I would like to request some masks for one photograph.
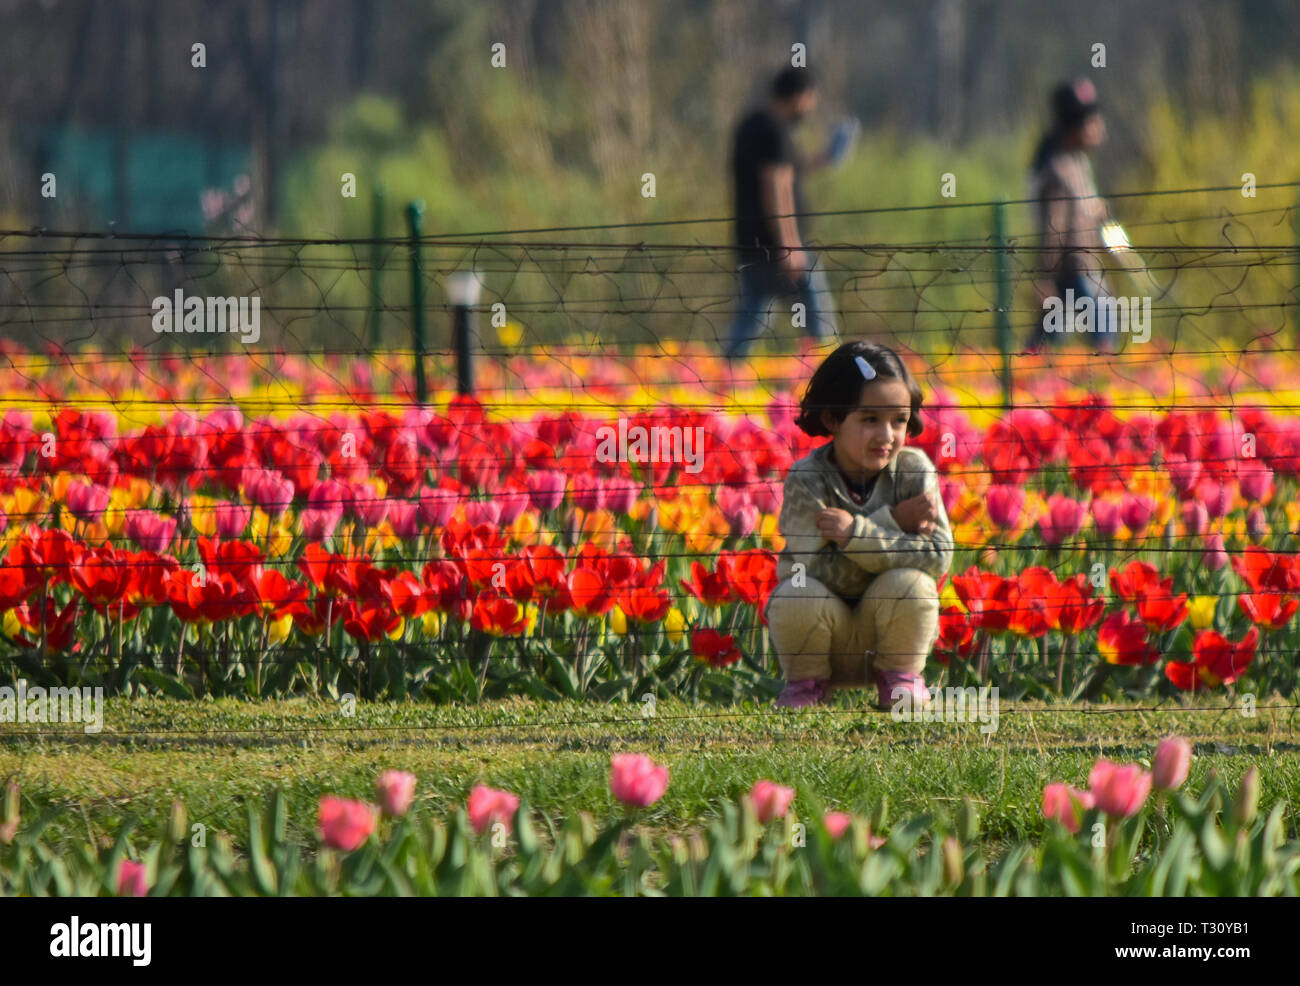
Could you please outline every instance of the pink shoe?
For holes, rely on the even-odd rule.
[[[788,682],[783,691],[776,701],[776,705],[782,707],[799,708],[824,702],[829,688],[828,681],[816,679],[805,679],[800,681]]]
[[[931,698],[922,676],[916,673],[893,671],[877,671],[877,679],[879,708],[889,709],[907,692],[911,693],[912,707],[919,708],[930,704]]]

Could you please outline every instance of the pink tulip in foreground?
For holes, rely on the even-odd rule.
[[[1058,821],[1071,833],[1078,833],[1080,826],[1080,813],[1094,807],[1094,800],[1092,794],[1086,791],[1081,791],[1063,783],[1054,783],[1046,786],[1043,793],[1042,811],[1045,818]]]
[[[1136,814],[1148,797],[1152,781],[1152,776],[1136,765],[1121,766],[1104,760],[1098,760],[1091,771],[1089,778],[1089,787],[1097,808],[1112,817],[1128,817]]]
[[[484,834],[496,821],[505,824],[507,831],[512,830],[514,816],[518,809],[520,798],[516,795],[506,791],[492,789],[482,784],[472,789],[467,802],[467,811],[472,828],[478,834]]]
[[[824,824],[832,839],[839,840],[851,825],[853,816],[843,812],[829,812],[824,817]]]
[[[1182,786],[1188,776],[1191,757],[1191,744],[1185,739],[1174,735],[1163,740],[1157,748],[1154,760],[1152,775],[1152,783],[1155,788],[1172,791]]]
[[[117,895],[124,897],[145,897],[149,891],[144,863],[125,859],[120,862],[117,877]]]
[[[391,817],[399,817],[405,815],[413,802],[416,783],[416,776],[408,772],[387,769],[377,780],[376,785],[380,804],[385,814]]]
[[[345,851],[352,851],[364,844],[374,830],[376,823],[376,812],[374,806],[358,801],[326,796],[319,801],[318,822],[321,837],[327,846]]]
[[[647,807],[662,797],[668,785],[669,775],[667,768],[655,765],[651,757],[641,754],[616,754],[611,757],[610,789],[615,798],[626,805],[638,807]]]
[[[784,817],[796,793],[793,788],[785,787],[769,780],[760,780],[754,784],[749,795],[760,823],[766,823],[775,818]]]

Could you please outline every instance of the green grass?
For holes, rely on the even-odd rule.
[[[50,805],[64,809],[47,837],[55,844],[110,843],[121,822],[134,815],[141,821],[133,840],[143,842],[164,829],[172,800],[184,800],[194,821],[231,834],[238,847],[247,839],[245,800],[280,786],[287,795],[293,836],[314,845],[315,806],[322,793],[370,799],[377,773],[390,767],[413,771],[419,778],[418,797],[438,814],[463,803],[472,785],[483,783],[517,792],[554,821],[584,810],[601,823],[623,813],[608,792],[608,756],[623,751],[648,753],[672,771],[668,792],[641,820],[659,833],[684,832],[715,819],[721,801],[735,798],[764,777],[816,794],[831,808],[869,815],[886,799],[891,820],[934,810],[951,814],[968,793],[979,806],[985,843],[994,854],[1013,839],[1036,840],[1045,832],[1040,807],[1043,784],[1060,779],[1083,787],[1095,758],[1148,762],[1159,739],[1175,732],[1195,744],[1191,783],[1197,789],[1212,768],[1234,786],[1250,765],[1260,769],[1262,807],[1300,802],[1300,746],[1296,708],[1263,705],[1252,719],[1236,710],[1186,711],[1181,706],[1062,708],[1003,704],[996,734],[983,735],[976,724],[895,722],[885,713],[843,704],[831,710],[791,712],[768,707],[694,708],[681,702],[660,702],[655,717],[643,720],[638,706],[538,702],[520,699],[469,707],[361,703],[349,719],[334,704],[302,700],[182,702],[154,699],[108,701],[103,733],[87,736],[66,726],[0,725],[0,781],[15,777],[22,788],[22,815],[33,818]],[[1296,837],[1295,814],[1289,811],[1288,835]]]

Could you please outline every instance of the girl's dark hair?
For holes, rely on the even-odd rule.
[[[808,435],[815,437],[831,435],[822,421],[822,412],[827,410],[836,421],[843,421],[852,410],[858,407],[863,386],[868,383],[856,361],[856,357],[862,356],[876,373],[876,379],[895,378],[903,382],[910,394],[911,412],[907,426],[908,437],[918,437],[925,427],[919,414],[924,400],[920,387],[898,355],[888,347],[864,341],[851,341],[843,344],[827,357],[814,373],[800,402],[800,413],[794,423]]]
[[[1065,134],[1058,128],[1054,127],[1045,134],[1038,144],[1031,163],[1031,171],[1035,173],[1041,171],[1051,157],[1055,155],[1060,148]]]

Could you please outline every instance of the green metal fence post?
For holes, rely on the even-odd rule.
[[[996,269],[996,327],[997,343],[1002,359],[1002,384],[1004,405],[1009,412],[1013,402],[1013,383],[1011,363],[1012,342],[1010,321],[1011,287],[1009,278],[1005,218],[1005,202],[999,201],[994,208],[994,242]]]
[[[378,349],[380,341],[380,334],[382,298],[382,272],[383,254],[380,242],[384,234],[383,212],[384,206],[384,190],[382,186],[375,186],[372,202],[372,242],[370,256],[370,303],[368,332],[369,346],[372,352]]]
[[[1292,303],[1291,316],[1294,345],[1300,345],[1300,195],[1297,195],[1296,208],[1293,217],[1293,228],[1295,247],[1295,255],[1294,284],[1295,296]]]
[[[425,313],[423,263],[420,240],[422,215],[424,211],[424,202],[416,200],[407,205],[406,212],[410,234],[411,284],[411,293],[414,369],[417,402],[422,405],[427,403],[427,393],[424,367],[425,347]]]

